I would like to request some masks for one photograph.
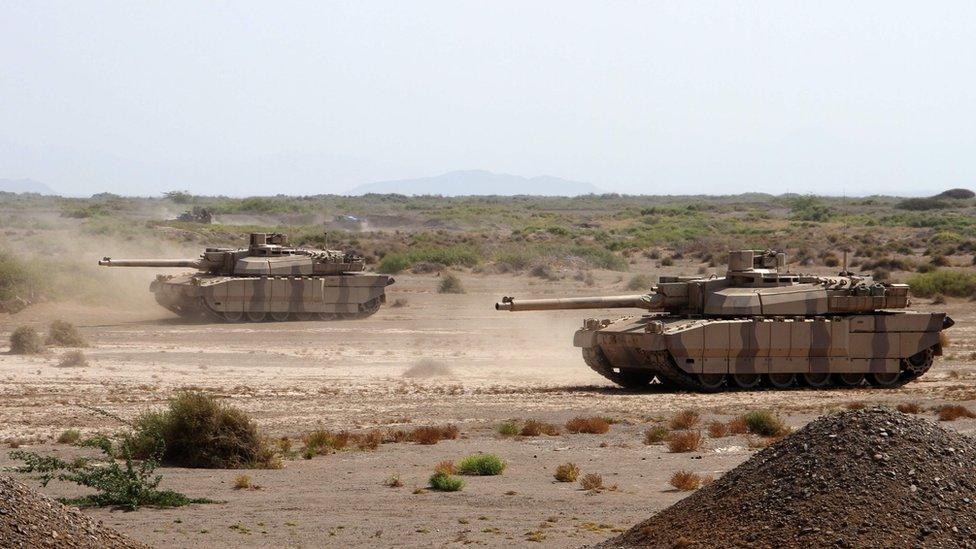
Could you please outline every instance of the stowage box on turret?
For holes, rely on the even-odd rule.
[[[680,388],[701,391],[717,391],[727,387],[752,388],[763,384],[780,390],[801,383],[818,389],[833,385],[856,386],[866,382],[879,387],[895,387],[921,376],[931,367],[934,357],[942,354],[941,331],[954,325],[946,314],[907,311],[909,286],[876,282],[869,276],[842,271],[838,276],[795,275],[785,270],[786,254],[770,251],[746,250],[731,252],[725,277],[662,277],[648,294],[609,297],[523,300],[505,297],[495,309],[512,311],[572,309],[638,308],[650,311],[647,315],[610,320],[587,318],[573,339],[589,367],[619,385],[636,389],[654,380]]]
[[[160,305],[184,317],[203,316],[234,322],[240,321],[334,319],[363,318],[376,312],[385,300],[385,287],[395,282],[392,277],[365,272],[365,261],[362,257],[340,251],[303,249],[290,247],[284,234],[251,233],[248,248],[209,248],[197,259],[159,260],[116,260],[106,257],[98,263],[103,266],[196,268],[199,272],[180,275],[158,275],[149,287]]]

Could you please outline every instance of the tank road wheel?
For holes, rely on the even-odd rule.
[[[648,386],[654,378],[653,372],[636,369],[631,370],[621,369],[616,374],[616,383],[628,389],[639,389]]]
[[[870,373],[867,377],[869,383],[874,386],[885,388],[892,388],[900,386],[905,383],[900,372],[894,372],[890,373]]]
[[[313,316],[313,313],[296,313],[295,315],[295,319],[299,321],[307,321],[312,320]]]
[[[744,389],[752,389],[758,387],[762,380],[762,376],[759,374],[741,373],[731,374],[731,379],[735,386]]]
[[[246,314],[247,319],[252,322],[263,322],[267,313],[258,311],[248,311]]]
[[[319,320],[325,320],[327,321],[339,319],[339,315],[333,313],[321,312],[316,314]]]
[[[726,380],[725,374],[719,374],[697,374],[696,377],[699,384],[704,392],[716,392],[722,389]]]
[[[770,387],[781,390],[793,387],[796,383],[796,373],[771,373],[766,375],[766,381]]]
[[[244,317],[244,313],[240,311],[226,311],[221,313],[222,318],[226,321],[230,323],[238,323],[243,321]]]
[[[819,373],[812,373],[802,373],[802,377],[805,384],[810,387],[819,389],[828,387],[831,383],[831,375],[825,372]]]
[[[273,320],[279,322],[287,321],[289,318],[289,312],[273,312],[269,314]]]
[[[846,387],[856,387],[863,384],[865,377],[864,373],[841,373],[839,374],[834,374],[834,381],[836,385]]]
[[[932,348],[928,348],[906,359],[901,359],[901,367],[907,380],[912,380],[926,373],[932,366],[934,359],[934,352]]]

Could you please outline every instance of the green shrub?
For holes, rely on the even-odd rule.
[[[929,297],[939,294],[955,297],[967,297],[972,295],[976,289],[976,274],[967,272],[950,270],[937,270],[914,275],[907,280],[912,294],[921,297]]]
[[[649,445],[661,443],[666,439],[669,433],[668,427],[660,426],[655,426],[644,431],[644,444]]]
[[[493,454],[475,454],[462,459],[457,463],[456,470],[461,474],[468,475],[491,476],[498,475],[502,473],[506,467],[506,463],[500,458]]]
[[[381,261],[376,271],[383,274],[397,274],[410,267],[411,262],[405,255],[397,254],[387,254]]]
[[[445,294],[464,294],[465,290],[459,278],[452,274],[447,274],[442,277],[438,287],[438,293]]]
[[[194,391],[182,391],[171,400],[167,411],[147,412],[138,417],[134,423],[135,432],[131,438],[134,455],[140,458],[148,458],[156,439],[162,440],[164,448],[161,458],[162,462],[171,465],[195,468],[280,468],[280,457],[259,434],[256,425],[243,411],[218,401],[213,396]]]
[[[0,249],[0,300],[10,299],[23,292],[27,287],[31,279],[31,275],[27,267],[15,254]]]
[[[791,216],[794,220],[821,222],[828,221],[834,214],[833,210],[829,207],[819,198],[812,196],[802,196],[794,198],[791,202]]]
[[[84,338],[80,334],[77,329],[72,323],[62,320],[55,320],[49,325],[48,334],[46,341],[46,345],[53,345],[65,347],[87,347],[88,345]]]
[[[515,436],[519,434],[521,429],[519,423],[514,420],[508,420],[498,425],[497,430],[498,433],[504,436]]]
[[[460,477],[442,472],[435,472],[429,479],[430,487],[434,490],[448,492],[460,491],[464,485],[464,480]]]
[[[481,263],[481,255],[477,250],[465,245],[455,245],[443,247],[414,249],[404,253],[387,254],[381,261],[377,271],[386,274],[394,274],[402,271],[417,263],[423,262],[444,265],[450,267],[460,266],[467,267],[473,267]]]
[[[67,429],[61,433],[57,439],[57,442],[63,444],[75,444],[80,438],[80,432],[76,429]]]
[[[933,198],[910,198],[901,201],[895,205],[896,208],[904,210],[915,211],[925,211],[939,209],[945,209],[951,206],[944,201]]]
[[[779,416],[768,410],[757,410],[746,413],[742,417],[748,432],[759,436],[770,437],[782,436],[788,433],[789,429]]]
[[[13,331],[10,337],[10,353],[14,354],[23,355],[39,354],[45,351],[39,334],[33,327],[25,326],[20,326]]]

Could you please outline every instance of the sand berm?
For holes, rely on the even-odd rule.
[[[976,439],[944,429],[928,421],[888,409],[872,408],[823,416],[789,436],[765,448],[721,478],[598,547],[946,547],[976,547]]]

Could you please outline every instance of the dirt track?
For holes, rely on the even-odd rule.
[[[400,276],[390,295],[408,300],[406,308],[386,308],[365,321],[240,324],[183,324],[149,301],[133,312],[73,305],[40,305],[13,317],[0,317],[0,338],[18,324],[43,324],[57,317],[74,322],[94,346],[84,351],[92,364],[84,368],[57,368],[58,349],[40,358],[0,355],[0,439],[69,452],[49,441],[64,429],[75,426],[86,433],[116,428],[111,421],[76,405],[100,406],[125,417],[162,404],[177,388],[192,386],[216,392],[252,414],[269,435],[295,437],[315,426],[344,429],[453,422],[461,428],[462,439],[431,446],[387,443],[374,452],[349,451],[308,460],[288,461],[282,471],[248,471],[261,490],[233,491],[230,484],[240,471],[164,469],[166,487],[227,503],[127,513],[99,509],[91,513],[136,539],[159,546],[214,545],[421,545],[471,542],[496,546],[522,543],[530,532],[542,531],[547,545],[572,546],[599,541],[683,497],[666,484],[671,473],[678,468],[719,475],[752,454],[744,437],[709,440],[701,454],[670,454],[661,446],[643,446],[641,434],[651,421],[690,406],[706,411],[705,420],[729,417],[745,409],[770,408],[783,412],[794,427],[846,402],[918,402],[927,406],[950,400],[972,405],[976,395],[974,312],[967,301],[947,305],[957,324],[949,333],[954,345],[923,380],[894,391],[852,390],[724,393],[716,396],[617,390],[587,368],[571,344],[572,334],[584,316],[621,316],[627,312],[498,313],[490,305],[501,296],[607,293],[615,275],[605,273],[593,289],[569,280],[556,283],[505,276],[463,275],[467,295],[438,295],[435,276]],[[510,463],[502,477],[470,478],[460,494],[412,493],[424,484],[434,464],[479,451],[496,452]],[[499,439],[493,430],[500,420],[516,417],[561,422],[581,413],[609,416],[619,421],[607,435],[566,435],[521,440]],[[619,490],[589,495],[570,485],[551,481],[556,464],[574,461],[586,472],[598,472]],[[408,380],[402,373],[422,359],[433,359],[450,367],[450,376]],[[44,493],[73,496],[75,487],[52,484]],[[384,479],[398,472],[406,486],[396,489],[383,486]],[[951,425],[964,431],[976,430],[976,421],[964,420]],[[4,451],[0,465],[10,465]]]

